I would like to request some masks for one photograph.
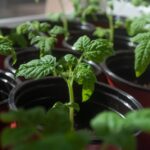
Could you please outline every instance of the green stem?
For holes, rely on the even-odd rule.
[[[69,93],[69,100],[70,104],[73,104],[74,102],[74,97],[73,84],[73,80],[67,80],[67,82]],[[69,114],[71,125],[71,131],[74,131],[74,109],[71,105],[71,107],[69,107]]]
[[[113,15],[108,15],[109,25],[110,30],[110,34],[109,38],[110,42],[112,42],[114,45],[114,26],[113,19]]]
[[[80,16],[81,16],[80,19],[81,17],[80,21],[83,23],[87,22],[86,21],[86,19],[87,13],[86,8],[83,8],[83,11],[80,12],[82,12]],[[87,0],[85,2],[86,4],[86,6],[87,8],[89,3],[91,3]],[[85,7],[85,6],[84,5],[84,7]]]
[[[78,62],[77,65],[83,61],[84,55],[81,55],[79,59],[78,58]]]
[[[113,0],[112,1],[107,3],[108,7],[109,7],[110,11],[107,15],[107,16],[109,23],[110,34],[109,37],[110,43],[111,41],[113,45],[114,43],[114,27],[113,16],[114,2]]]
[[[82,15],[81,13],[81,22],[84,23],[86,22],[86,11],[83,11]]]
[[[70,73],[69,74],[71,75],[69,79],[66,79],[64,78],[67,84],[69,93],[69,102],[71,105],[75,103],[74,94],[73,86],[74,78],[72,69],[70,67],[69,71]],[[71,131],[74,131],[74,114],[75,110],[74,107],[70,106],[72,107],[69,107],[69,115],[71,126]],[[83,57],[83,55],[80,56],[82,57],[80,57],[77,65],[82,61]]]
[[[60,6],[62,10],[63,16],[62,20],[64,29],[65,29],[65,38],[67,38],[68,34],[68,23],[65,11],[64,5],[62,1],[63,0],[59,0]]]
[[[57,77],[57,73],[55,67],[53,71],[53,76],[56,77]]]

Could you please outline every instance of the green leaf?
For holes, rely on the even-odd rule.
[[[120,118],[122,117],[118,114],[114,112],[104,112],[100,114],[99,114],[94,118],[91,121],[91,126],[94,130],[97,135],[98,135],[100,139],[104,141],[104,143],[111,144],[121,147],[124,150],[136,150],[136,140],[134,134],[135,132],[139,131],[143,131],[147,133],[150,133],[150,125],[149,127],[150,121],[150,109],[148,108],[144,108],[146,109],[137,110],[129,112],[124,116],[126,118]]]
[[[85,149],[86,146],[89,141],[89,134],[82,132],[76,133],[72,132],[74,133],[68,132],[70,133],[62,134],[58,134],[52,135],[45,137],[40,140],[35,141],[28,143],[23,143],[16,145],[15,149],[14,150],[46,150],[50,150],[48,149],[55,150],[81,150]]]
[[[105,112],[98,114],[96,117],[91,120],[91,126],[96,132],[100,137],[108,138],[109,141],[109,137],[112,137],[109,135],[113,134],[111,135],[115,134],[120,133],[120,132],[122,128],[123,122],[123,118],[122,118],[117,114],[114,112]]]
[[[40,22],[38,21],[34,21],[30,22],[30,26],[29,29],[31,31],[35,31],[33,30],[38,31],[39,31],[40,27]]]
[[[50,28],[50,24],[45,22],[46,23],[40,23],[40,31],[43,32],[48,32],[48,31]]]
[[[1,114],[0,117],[1,120],[6,123],[10,123],[16,121],[19,126],[23,126],[36,127],[36,125],[38,125],[43,122],[43,119],[46,113],[44,109],[42,108],[38,108],[37,106],[37,108],[26,110],[24,110],[20,109],[16,111],[11,111],[7,113]],[[30,121],[27,119],[30,118]],[[38,120],[37,118],[38,116]],[[23,116],[25,117],[22,117]]]
[[[74,76],[75,80],[79,85],[83,85],[82,92],[82,100],[83,102],[87,101],[92,94],[94,90],[94,86],[96,79],[96,77],[90,65],[84,63],[80,63],[75,69],[74,72]]]
[[[58,35],[64,35],[65,33],[65,31],[63,27],[55,25],[50,31],[49,34],[55,37]]]
[[[83,11],[83,9],[82,5],[78,5],[80,4],[80,0],[71,0],[72,3],[74,8],[74,14],[77,18],[77,15],[79,17],[81,15],[81,11]]]
[[[27,34],[28,33],[29,25],[30,27],[30,22],[25,22],[27,23],[23,23],[17,26],[16,30],[18,34]]]
[[[91,120],[91,126],[94,130],[100,139],[104,141],[104,143],[115,145],[122,148],[124,150],[135,150],[136,148],[136,141],[134,135],[129,132],[124,131],[124,123],[126,120],[114,112],[105,112],[98,114],[96,117]]]
[[[86,17],[90,15],[91,16],[93,15],[94,17],[95,13],[99,13],[100,12],[100,8],[99,5],[100,7],[100,2],[97,0],[91,0],[85,1],[87,2],[83,4],[85,5],[80,5],[80,0],[71,0],[72,3],[74,8],[74,13],[73,11],[74,17],[81,19],[79,20],[82,21],[86,22]]]
[[[69,111],[68,107],[60,102],[57,102],[46,114],[45,110],[42,108],[35,108],[27,110],[20,110],[13,112],[6,113],[4,117],[8,117],[6,118],[2,118],[6,121],[11,121],[14,117],[16,121],[17,119],[17,128],[12,128],[14,129],[9,128],[9,127],[4,130],[1,136],[1,140],[3,148],[10,148],[14,150],[27,150],[25,149],[34,150],[40,150],[44,149],[47,150],[51,149],[56,150],[63,150],[61,149],[70,150],[82,150],[88,143],[90,139],[89,134],[86,132],[81,131],[75,132],[70,131]],[[12,118],[12,114],[14,115]],[[59,140],[59,145],[58,143]]]
[[[88,44],[90,44],[90,38],[88,36],[84,35],[85,36],[82,36],[74,43],[73,48],[78,51],[83,52],[84,52],[84,51],[87,47]]]
[[[63,13],[52,13],[48,14],[48,19],[53,22],[57,22],[62,21],[62,19]]]
[[[20,65],[20,66],[16,73],[16,76],[23,76],[27,79],[31,78],[35,79],[39,79],[40,78],[45,77],[50,74],[52,74],[55,69],[56,63],[56,58],[50,55],[47,55],[39,59],[33,60],[25,64]]]
[[[98,0],[89,0],[89,4],[99,4],[101,2]]]
[[[99,6],[98,6],[94,4],[93,5],[89,5],[84,11],[84,12],[86,15],[90,15],[95,13],[98,12],[99,8],[100,10]]]
[[[35,36],[39,36],[37,32],[28,32],[28,39],[29,39],[31,44],[32,44],[32,40],[35,38],[37,37]]]
[[[63,69],[63,71],[66,71],[70,69],[74,69],[74,68],[76,65],[78,61],[78,60],[74,55],[70,54],[67,54],[59,60],[59,67],[60,65]]]
[[[86,36],[83,36],[81,37],[77,40],[73,46],[75,49],[81,52],[85,59],[93,61],[97,63],[101,62],[107,57],[113,54],[113,44],[108,41],[109,40],[102,39],[90,40],[90,38]]]
[[[93,93],[95,87],[93,82],[88,82],[90,83],[85,83],[83,84],[82,93],[82,102],[86,102],[91,96]]]
[[[150,15],[142,15],[142,16],[134,18],[131,22],[128,28],[128,31],[130,35],[135,35],[142,32],[148,31],[148,28],[147,30],[146,25],[150,24]]]
[[[125,124],[126,128],[130,131],[131,129],[131,133],[132,133],[139,130],[140,131],[147,132],[145,133],[150,133],[150,125],[149,127],[150,121],[150,109],[148,108],[144,108],[146,109],[143,109],[127,113],[126,116],[126,120]]]
[[[83,55],[85,59],[90,60],[97,63],[104,61],[106,57],[107,57],[113,54],[113,49],[112,42],[111,44],[108,40],[102,39],[96,39],[98,40],[93,40],[90,42],[91,43],[87,45],[87,47],[84,52]]]
[[[134,69],[135,67],[136,76],[138,77],[142,75],[145,71],[149,65],[150,63],[150,39],[149,41],[150,37],[150,32],[146,32],[148,33],[143,33],[139,34],[133,38],[132,39],[133,42],[139,43],[135,50],[135,65]]]
[[[82,14],[81,12],[82,21],[86,21],[86,17],[89,15],[91,15],[92,17],[93,14],[96,15],[94,14],[98,12],[100,8],[99,5],[91,4],[89,5],[85,8],[84,7]]]
[[[68,134],[67,135],[67,139],[69,143],[70,147],[71,150],[82,150],[86,149],[87,144],[89,144],[90,140],[91,140],[90,135],[88,132],[84,131],[79,131],[77,132],[71,132]]]
[[[16,120],[19,125],[22,126],[26,126],[27,128],[27,126],[31,127],[38,128],[38,126],[42,124],[44,122],[44,118],[46,114],[46,112],[44,108],[40,107],[35,107],[35,108],[27,110],[21,110],[17,112],[16,111],[17,119],[18,120]],[[30,118],[30,121],[27,119]],[[25,117],[22,117],[23,116]]]
[[[69,102],[64,104],[69,108],[73,108],[77,111],[79,112],[80,111],[80,107],[78,103],[71,103]]]
[[[23,128],[18,128],[10,129],[12,128],[7,128],[4,130],[3,130],[1,138],[2,146],[3,147],[5,148],[10,146],[14,146],[24,141],[25,141],[31,137],[32,137],[35,131],[35,129],[33,128],[25,127],[21,127]]]
[[[33,38],[32,37],[31,44],[33,44],[38,48],[40,49],[40,55],[41,57],[47,54],[50,54],[52,49],[53,49],[56,42],[57,41],[56,38],[52,37],[41,36],[37,36]]]
[[[132,42],[139,43],[142,41],[147,41],[148,39],[146,38],[149,38],[150,34],[150,32],[146,33],[140,33],[132,38],[132,40],[131,38]]]
[[[124,22],[121,18],[117,18],[115,22],[115,28],[119,28],[124,26]]]
[[[36,21],[31,21],[33,22],[28,21],[26,22],[21,24],[17,26],[17,33],[20,34],[28,34],[30,32],[36,31],[40,31],[41,28],[40,27],[41,23],[40,25],[40,22]]]
[[[0,116],[0,120],[5,123],[10,123],[16,120],[16,116],[15,112],[10,111],[7,113],[1,113]]]
[[[69,131],[70,129],[69,111],[68,107],[61,103],[62,102],[57,102],[47,113],[46,119],[45,123],[46,121],[46,127],[45,127],[46,129],[45,130],[46,134],[59,133],[65,133]]]
[[[93,34],[95,36],[100,38],[104,37],[108,37],[108,36],[110,33],[110,29],[108,29],[100,27],[96,27],[96,29]]]
[[[13,30],[8,36],[8,38],[12,41],[14,45],[18,45],[23,48],[23,47],[27,47],[28,43],[27,39],[22,35],[21,34],[17,34],[16,31]]]
[[[114,140],[116,141],[113,143],[117,143],[114,145],[118,145],[116,146],[121,147],[122,150],[137,150],[137,145],[136,147],[137,144],[136,139],[134,135],[125,135],[127,134],[123,135],[124,136],[120,135],[121,136],[117,135],[119,136]]]
[[[16,55],[15,50],[14,50],[12,41],[10,40],[6,37],[0,36],[0,54],[2,55],[9,56],[7,55],[12,55],[13,60],[13,64],[15,64],[16,60]]]
[[[40,32],[47,32],[49,30],[50,26],[48,23],[40,23],[39,21],[35,21],[29,22],[30,21],[23,23],[16,27],[18,28],[16,29],[18,34],[25,34],[29,35],[31,32],[37,35],[40,35]],[[31,40],[31,35],[30,38]]]

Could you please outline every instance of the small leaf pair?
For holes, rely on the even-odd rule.
[[[123,118],[116,113],[114,112],[104,112],[100,114],[99,114],[94,118],[91,121],[91,125],[93,129],[96,133],[100,139],[104,141],[104,143],[109,144],[115,145],[119,147],[123,150],[136,150],[136,138],[134,134],[135,132],[142,131],[149,133],[150,133],[150,125],[149,127],[150,121],[150,109],[145,109],[141,110],[135,111],[130,112],[125,115],[125,118]]]

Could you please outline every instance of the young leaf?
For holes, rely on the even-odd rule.
[[[80,4],[80,0],[71,0],[72,3],[74,8],[74,17],[76,17],[80,19],[80,21],[82,21],[86,22],[86,17],[90,15],[91,16],[93,15],[94,17],[95,13],[99,13],[100,11],[100,7],[99,3],[100,4],[99,0],[91,0],[85,1],[87,2],[82,5],[78,5]]]
[[[28,31],[30,24],[30,22],[25,22],[27,23],[23,23],[17,26],[16,30],[18,34],[27,34],[29,30]]]
[[[64,36],[65,32],[65,31],[63,27],[59,26],[58,27],[57,25],[53,27],[49,32],[49,34],[55,37],[58,35],[62,35],[63,34]]]
[[[59,60],[59,67],[62,67],[63,70],[61,71],[68,71],[70,68],[72,71],[72,68],[73,70],[76,65],[78,61],[76,57],[75,56],[71,54],[68,54],[66,55]]]
[[[37,30],[38,32],[40,28],[40,22],[36,21],[32,21],[34,22],[30,22],[29,30],[32,31],[36,30],[35,31]]]
[[[87,47],[87,46],[90,42],[90,38],[88,36],[84,35],[85,36],[82,36],[74,43],[73,48],[76,48],[74,49],[80,52],[84,52],[84,51]]]
[[[150,39],[149,41],[150,37],[150,32],[146,32],[148,33],[143,33],[139,34],[133,38],[132,37],[132,41],[138,43],[138,45],[135,50],[135,65],[134,69],[135,67],[136,76],[138,77],[142,75],[145,71],[148,66],[149,66],[150,62]]]
[[[62,21],[62,18],[63,14],[61,13],[51,13],[49,14],[48,15],[48,19],[53,22],[58,22]]]
[[[27,79],[31,78],[35,79],[39,79],[40,78],[45,77],[50,74],[52,74],[55,69],[56,65],[56,58],[50,55],[47,55],[39,59],[33,60],[25,64],[20,65],[20,66],[16,73],[16,76],[23,76]]]
[[[93,34],[95,36],[100,38],[104,37],[108,37],[109,33],[110,33],[110,29],[108,29],[100,27],[96,27],[96,29]]]
[[[33,44],[38,48],[40,49],[40,55],[41,57],[47,54],[50,54],[52,49],[53,49],[56,42],[56,38],[52,37],[41,36],[37,36],[33,38],[32,37],[31,44]]]
[[[17,27],[17,33],[20,34],[28,34],[29,32],[38,31],[40,30],[40,22],[37,21],[29,22],[30,21],[23,23],[18,26]]]
[[[39,35],[40,32],[47,32],[49,30],[50,26],[48,23],[40,23],[39,21],[35,21],[29,22],[30,21],[23,23],[18,26],[17,27],[17,33],[20,34],[25,34],[29,35],[30,32],[31,34],[31,32],[35,34],[36,32],[36,35]]]
[[[13,43],[13,44],[17,45],[16,44],[20,46],[22,48],[27,47],[28,46],[28,42],[24,36],[20,34],[17,34],[16,31],[12,31],[8,36],[8,37]]]
[[[49,24],[45,22],[46,23],[40,23],[40,31],[43,32],[47,32],[49,30],[50,26],[50,24]]]
[[[112,42],[111,44],[108,40],[102,39],[96,39],[98,40],[93,40],[89,43],[91,44],[88,44],[86,49],[85,50],[83,54],[85,59],[93,61],[97,63],[104,61],[105,58],[113,54],[113,47]]]
[[[33,39],[37,36],[39,36],[37,32],[28,32],[28,40],[29,38],[31,45],[32,43],[32,39]]]
[[[0,54],[7,56],[8,55],[12,55],[13,60],[13,64],[15,64],[16,60],[16,55],[15,50],[14,50],[12,41],[11,41],[6,37],[0,36]]]
[[[87,101],[92,94],[94,90],[94,84],[96,80],[95,74],[94,74],[92,69],[91,66],[88,65],[84,63],[80,63],[75,69],[74,72],[75,80],[79,85],[83,85],[82,90],[82,100],[83,102]]]
[[[85,59],[93,61],[97,63],[101,62],[102,61],[108,56],[112,55],[113,51],[113,45],[107,40],[103,39],[89,40],[91,39],[87,36],[83,36],[81,37],[77,40],[73,46],[76,50],[82,52]]]

